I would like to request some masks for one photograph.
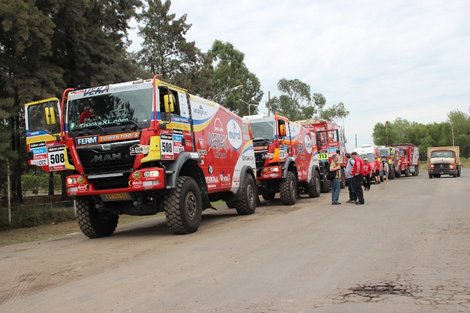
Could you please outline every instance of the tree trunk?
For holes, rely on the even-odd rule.
[[[54,194],[54,173],[52,172],[50,173],[49,174],[48,194],[49,196],[53,196]]]

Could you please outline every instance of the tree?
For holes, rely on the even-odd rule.
[[[177,85],[183,86],[193,92],[202,96],[208,96],[212,94],[211,79],[210,59],[197,48],[194,42],[188,42],[185,37],[191,25],[186,22],[187,16],[186,14],[178,18],[170,12],[171,1],[149,0],[148,6],[142,13],[138,15],[138,19],[143,26],[139,26],[139,33],[144,39],[141,50],[137,54],[140,65],[153,75],[157,74],[161,74],[165,80]]]
[[[278,81],[278,89],[282,94],[278,97],[273,97],[266,105],[271,112],[278,113],[292,120],[297,120],[310,118],[313,116],[314,110],[310,93],[310,87],[308,84],[297,79],[289,80],[284,78]]]
[[[349,111],[347,111],[342,101],[337,104],[332,106],[331,107],[324,110],[320,110],[320,118],[325,119],[331,121],[335,118],[346,118],[348,114],[349,116]]]
[[[425,124],[413,122],[398,118],[394,121],[385,124],[381,123],[376,123],[373,130],[373,136],[375,144],[380,145],[386,145],[388,136],[388,142],[390,145],[408,142],[419,146],[420,152],[420,159],[426,159],[426,151],[429,146],[447,146],[452,145],[452,131],[453,129],[455,145],[460,146],[461,156],[466,157],[470,157],[470,117],[465,113],[458,111],[453,111],[448,114],[449,119],[445,122]]]
[[[54,25],[48,16],[36,7],[32,1],[0,1],[0,23],[2,30],[0,34],[0,110],[1,126],[0,131],[8,133],[9,151],[0,151],[1,155],[8,155],[12,158],[18,156],[16,160],[11,160],[13,177],[14,194],[18,199],[22,199],[21,181],[20,177],[24,164],[24,142],[22,136],[22,125],[23,115],[21,110],[22,104],[36,97],[43,97],[48,94],[49,90],[55,90],[60,82],[61,69],[49,62],[48,57],[52,56],[51,45],[51,39],[54,32]],[[0,136],[6,138],[5,133]]]
[[[214,94],[211,99],[223,105],[240,116],[247,115],[250,110],[250,114],[257,114],[257,106],[251,106],[251,110],[247,109],[249,105],[256,104],[261,100],[263,94],[259,80],[256,75],[250,72],[244,62],[244,54],[238,50],[230,43],[216,40],[209,51],[208,54],[212,61],[213,71],[213,86]]]
[[[128,21],[136,15],[135,9],[142,4],[140,0],[77,0],[73,1],[63,0],[44,0],[38,2],[38,8],[51,15],[52,22],[57,26],[53,36],[52,58],[58,66],[64,69],[63,86],[74,87],[79,85],[94,86],[131,80],[144,75],[135,63],[131,61],[126,51],[127,41]]]
[[[313,97],[314,102],[315,106],[315,112],[313,113],[318,113],[319,116],[321,116],[322,111],[326,103],[326,99],[323,94],[319,93],[314,93],[312,97]]]

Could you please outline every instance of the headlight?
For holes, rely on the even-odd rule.
[[[82,184],[86,182],[86,180],[84,176],[80,176],[77,178],[77,182],[80,184]]]
[[[134,180],[138,180],[142,175],[141,172],[137,171],[135,172],[133,172],[132,177]]]
[[[74,177],[68,177],[66,180],[66,184],[69,185],[73,185],[77,183],[77,179]]]

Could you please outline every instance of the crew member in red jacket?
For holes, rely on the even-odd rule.
[[[364,204],[364,200],[362,186],[363,176],[362,171],[363,173],[363,166],[364,164],[362,159],[358,156],[357,152],[353,152],[351,155],[354,161],[354,165],[352,169],[353,182],[354,188],[355,191],[357,196],[356,205],[360,205]]]
[[[375,161],[375,167],[376,169],[375,174],[375,178],[376,184],[380,184],[380,168],[382,164],[381,163],[380,159],[377,157]]]
[[[371,182],[372,170],[372,166],[370,162],[369,162],[367,158],[364,158],[364,164],[362,173],[364,178],[363,181],[364,186],[364,190],[370,190]]]

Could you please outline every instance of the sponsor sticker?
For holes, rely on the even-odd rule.
[[[130,147],[130,154],[133,155],[145,155],[149,154],[150,148],[150,146],[149,145],[145,145],[137,144]]]
[[[242,138],[242,133],[240,125],[233,119],[230,119],[227,125],[228,138],[229,142],[232,146],[234,149],[238,149],[241,147],[243,139]]]
[[[139,138],[140,134],[139,132],[133,132],[129,133],[120,133],[116,134],[104,135],[99,137],[99,143],[117,141],[128,140],[135,139]]]

